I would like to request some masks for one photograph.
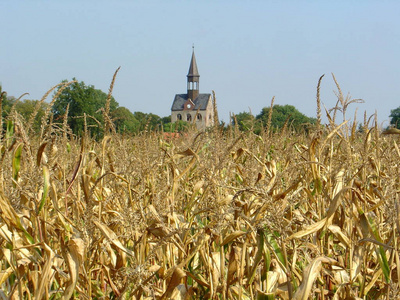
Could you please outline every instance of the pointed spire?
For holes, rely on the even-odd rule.
[[[193,44],[192,56],[190,64],[189,71],[187,77],[187,90],[188,98],[194,100],[198,97],[199,93],[199,80],[200,74],[199,76],[194,50],[194,46]]]
[[[194,50],[194,44],[192,47],[192,56],[190,65],[187,77],[199,77],[200,75],[199,76],[196,60]],[[199,80],[195,80],[193,81],[197,81]]]

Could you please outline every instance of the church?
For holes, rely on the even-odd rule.
[[[200,76],[198,70],[195,55],[193,48],[189,69],[187,76],[187,94],[176,94],[171,109],[171,122],[184,121],[195,124],[198,129],[204,129],[207,127],[214,125],[214,109],[212,97],[210,93],[199,93],[199,80]]]

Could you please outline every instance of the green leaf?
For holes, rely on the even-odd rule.
[[[380,246],[376,248],[376,250],[378,257],[379,263],[380,265],[385,278],[385,280],[388,284],[390,281],[390,269],[389,265],[384,248],[384,247]],[[383,242],[380,236],[378,228],[373,218],[369,217],[367,219],[372,233],[374,237],[378,242],[383,243]]]
[[[380,247],[376,249],[376,251],[378,255],[378,260],[385,278],[386,283],[390,283],[390,269],[389,265],[384,248],[382,246],[378,246]]]
[[[271,245],[277,257],[281,262],[285,267],[286,265],[286,264],[283,253],[279,246],[277,241],[273,233],[269,232],[268,228],[267,230],[264,231],[264,234],[268,243]]]
[[[8,120],[6,126],[6,134],[7,146],[8,148],[11,142],[11,137],[13,136],[14,132],[14,124],[12,120]]]
[[[21,158],[22,154],[23,145],[24,144],[20,143],[15,150],[12,162],[12,175],[15,182],[14,181],[13,185],[15,188],[15,184],[18,180],[19,175]]]

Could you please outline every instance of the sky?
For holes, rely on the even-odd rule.
[[[113,95],[119,104],[131,110],[157,114],[162,117],[169,115],[175,94],[186,93],[186,85],[193,44],[200,76],[200,94],[215,91],[220,119],[228,123],[230,113],[250,112],[257,116],[263,107],[268,107],[275,95],[275,104],[292,105],[308,117],[316,117],[316,97],[318,78],[325,73],[321,86],[321,102],[329,110],[337,103],[336,86],[332,76],[334,74],[344,95],[356,99],[363,99],[364,103],[349,105],[345,119],[353,119],[356,108],[358,121],[363,121],[364,112],[369,116],[377,112],[380,126],[388,126],[390,111],[400,106],[400,1],[339,0],[335,1],[209,0],[117,1],[78,1],[0,0],[0,83],[9,96],[18,97],[24,93],[30,93],[23,99],[40,99],[50,88],[64,80],[74,78],[107,93],[115,70],[121,65],[114,87]],[[343,120],[340,114],[338,122]]]

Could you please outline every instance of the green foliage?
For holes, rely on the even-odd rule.
[[[157,115],[151,113],[135,112],[133,114],[136,119],[139,123],[139,127],[137,128],[136,132],[145,131],[143,130],[151,131],[160,129],[161,123],[161,118]]]
[[[178,122],[171,123],[171,122],[164,124],[163,125],[164,132],[184,132],[188,130],[191,124],[185,121],[176,121]]]
[[[237,124],[240,130],[243,131],[250,130],[259,131],[260,127],[260,123],[259,122],[255,122],[256,120],[254,116],[251,113],[247,112],[242,112],[237,114],[236,114],[232,121],[233,124]]]
[[[171,116],[169,115],[170,116],[162,117],[161,119],[161,123],[164,124],[171,123]]]
[[[391,119],[390,124],[399,129],[400,129],[400,107],[397,108],[392,110],[391,111],[390,117]]]
[[[1,132],[0,137],[5,130],[6,133],[6,138],[10,138],[7,135],[7,133],[9,133],[11,129],[14,130],[14,123],[10,120],[9,120],[5,122],[4,121],[9,114],[11,110],[12,105],[15,103],[16,99],[13,97],[7,97],[6,93],[4,92],[2,96],[1,103],[1,112],[0,116],[2,119],[0,128]],[[2,90],[0,85],[0,95],[2,94]]]
[[[22,100],[24,101],[19,101],[15,106],[16,111],[26,120],[27,122],[34,111],[39,101],[40,100]],[[40,106],[35,118],[33,125],[33,130],[37,133],[40,129],[42,117],[43,117],[48,106],[48,103],[44,102],[40,105]]]
[[[124,107],[118,107],[118,108],[114,110],[111,114],[115,126],[118,133],[132,133],[137,132],[140,126],[140,125],[139,121],[135,118],[134,114],[128,109]]]
[[[2,114],[3,118],[7,117],[10,112],[13,105],[16,101],[16,98],[12,96],[8,97],[7,95],[3,95],[2,104]]]
[[[53,105],[52,110],[56,121],[62,122],[62,119],[66,112],[67,105],[69,104],[68,123],[73,133],[79,135],[84,131],[84,114],[86,114],[86,120],[88,128],[92,134],[98,136],[102,134],[103,130],[102,126],[104,123],[102,110],[105,106],[107,97],[107,94],[100,90],[96,89],[92,85],[86,86],[84,82],[82,81],[73,83],[63,90]],[[113,96],[110,103],[110,112],[112,113],[119,106]]]
[[[116,127],[117,132],[122,133],[138,133],[145,130],[149,131],[153,131],[160,130],[162,125],[165,131],[174,131],[175,127],[171,128],[171,120],[170,116],[164,117],[162,118],[157,115],[150,113],[137,112],[131,113],[127,108],[123,107],[119,107],[111,113],[113,121]],[[184,126],[183,123],[179,125],[178,129],[183,130]]]
[[[283,127],[287,121],[290,126],[297,131],[305,130],[305,125],[310,124],[315,124],[317,119],[308,117],[303,114],[297,110],[294,106],[290,105],[274,105],[272,111],[271,128],[276,130],[277,129],[283,128]],[[260,120],[265,128],[266,124],[267,126],[269,112],[271,107],[266,107],[256,116],[256,120]]]
[[[39,100],[30,100],[24,99],[26,100],[18,101],[14,96],[8,96],[4,93],[1,100],[2,106],[2,116],[5,120],[9,115],[11,111],[12,107],[14,107],[15,111],[21,115],[25,121],[28,121],[31,115],[35,110],[37,104],[38,104]],[[48,106],[48,103],[42,103],[36,115],[33,125],[33,129],[36,133],[39,131],[41,124],[41,120],[44,115],[45,111]],[[0,87],[0,94],[1,92],[1,85]]]
[[[14,152],[14,156],[12,162],[12,172],[14,181],[13,184],[14,188],[16,186],[15,182],[18,182],[19,173],[21,164],[21,157],[22,153],[23,145],[24,144],[20,143]]]
[[[271,122],[271,128],[274,130],[280,129],[284,127],[286,122],[287,126],[291,126],[294,130],[299,131],[304,130],[307,124],[316,124],[316,118],[310,118],[306,116],[297,110],[294,106],[288,105],[274,105],[273,108]],[[255,118],[250,112],[243,112],[236,114],[234,118],[232,118],[232,123],[236,125],[236,121],[240,131],[252,130],[255,134],[261,134],[262,128],[267,126],[270,108],[271,107],[264,107],[261,111]]]

